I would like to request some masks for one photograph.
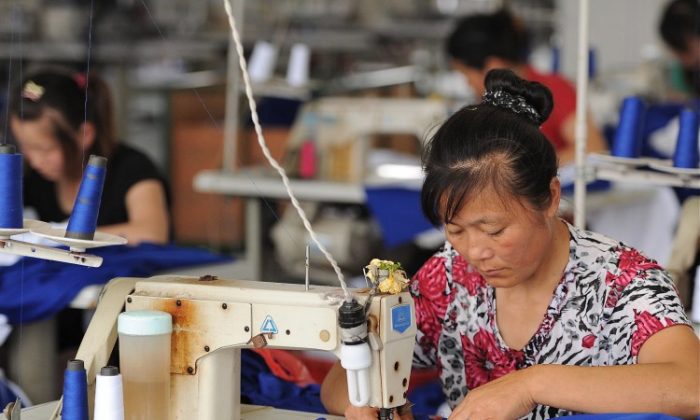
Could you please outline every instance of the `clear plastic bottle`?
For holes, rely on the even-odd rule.
[[[139,420],[170,419],[170,374],[172,318],[169,313],[158,311],[129,311],[120,314],[118,320],[120,364],[123,379],[125,420]]]

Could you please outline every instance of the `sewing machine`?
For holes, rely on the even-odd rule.
[[[375,168],[367,164],[372,160],[368,157],[374,149],[372,140],[375,135],[399,135],[402,142],[408,142],[402,146],[414,151],[403,153],[415,154],[415,165],[419,167],[420,148],[423,142],[429,135],[449,114],[449,107],[447,102],[435,99],[383,98],[360,98],[330,97],[313,101],[303,106],[299,112],[289,135],[284,163],[288,172],[294,176],[299,175],[299,163],[302,146],[305,142],[311,140],[315,145],[317,158],[315,179],[329,181],[356,183],[364,183],[378,177],[374,172]]]
[[[194,277],[159,276],[146,279],[118,278],[108,284],[82,342],[76,358],[84,360],[88,376],[88,395],[93,399],[96,372],[106,365],[117,338],[116,321],[120,311],[152,309],[170,313],[174,317],[171,353],[171,419],[236,420],[241,418],[240,395],[240,349],[250,347],[268,347],[291,349],[312,349],[328,351],[339,357],[346,354],[347,330],[339,327],[339,310],[345,301],[341,288],[314,286],[307,290],[304,285],[284,284],[218,279],[212,276]],[[355,375],[350,370],[349,375],[361,384],[365,379],[369,389],[359,390],[356,399],[366,396],[368,405],[382,409],[389,409],[403,405],[406,401],[416,329],[413,302],[407,291],[395,295],[377,294],[368,299],[370,290],[353,290],[354,295],[366,314],[367,338],[371,360],[368,368]],[[244,418],[255,418],[247,413]]]

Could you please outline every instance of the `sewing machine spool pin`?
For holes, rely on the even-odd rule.
[[[309,282],[310,284],[309,275],[309,269],[310,265],[309,258],[309,246],[307,243],[305,251],[305,291],[309,291]]]

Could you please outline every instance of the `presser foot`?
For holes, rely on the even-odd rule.
[[[394,409],[381,408],[379,409],[378,418],[380,420],[393,420],[394,418]]]

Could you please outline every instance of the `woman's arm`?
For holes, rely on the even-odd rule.
[[[168,242],[169,226],[169,218],[164,189],[161,183],[154,179],[147,179],[136,183],[128,190],[125,199],[129,219],[127,223],[98,227],[100,231],[125,237],[130,244],[134,245],[144,241],[156,243],[164,243]]]
[[[342,415],[349,404],[346,375],[344,370],[338,360],[332,367],[326,376],[321,386],[320,394],[321,402],[330,414]]]
[[[677,325],[662,330],[650,337],[640,349],[637,365],[612,366],[608,367],[584,367],[553,365],[537,365],[532,371],[532,397],[538,403],[583,412],[659,412],[682,417],[700,415],[700,345],[692,329],[684,325]]]
[[[539,404],[580,412],[596,413],[607,412],[659,412],[684,417],[693,417],[700,414],[700,369],[699,365],[700,349],[698,338],[691,329],[683,325],[677,325],[660,331],[649,338],[641,348],[637,365],[593,367],[554,365],[538,365],[510,374],[470,391],[465,399],[450,416],[450,420],[493,418],[515,418],[526,414]]]
[[[329,414],[342,415],[351,420],[377,420],[378,416],[378,410],[370,407],[354,407],[349,403],[346,374],[339,361],[335,363],[326,376],[322,384],[320,393],[321,401]],[[399,415],[396,411],[394,414],[394,420],[413,420],[413,416],[409,412]]]

